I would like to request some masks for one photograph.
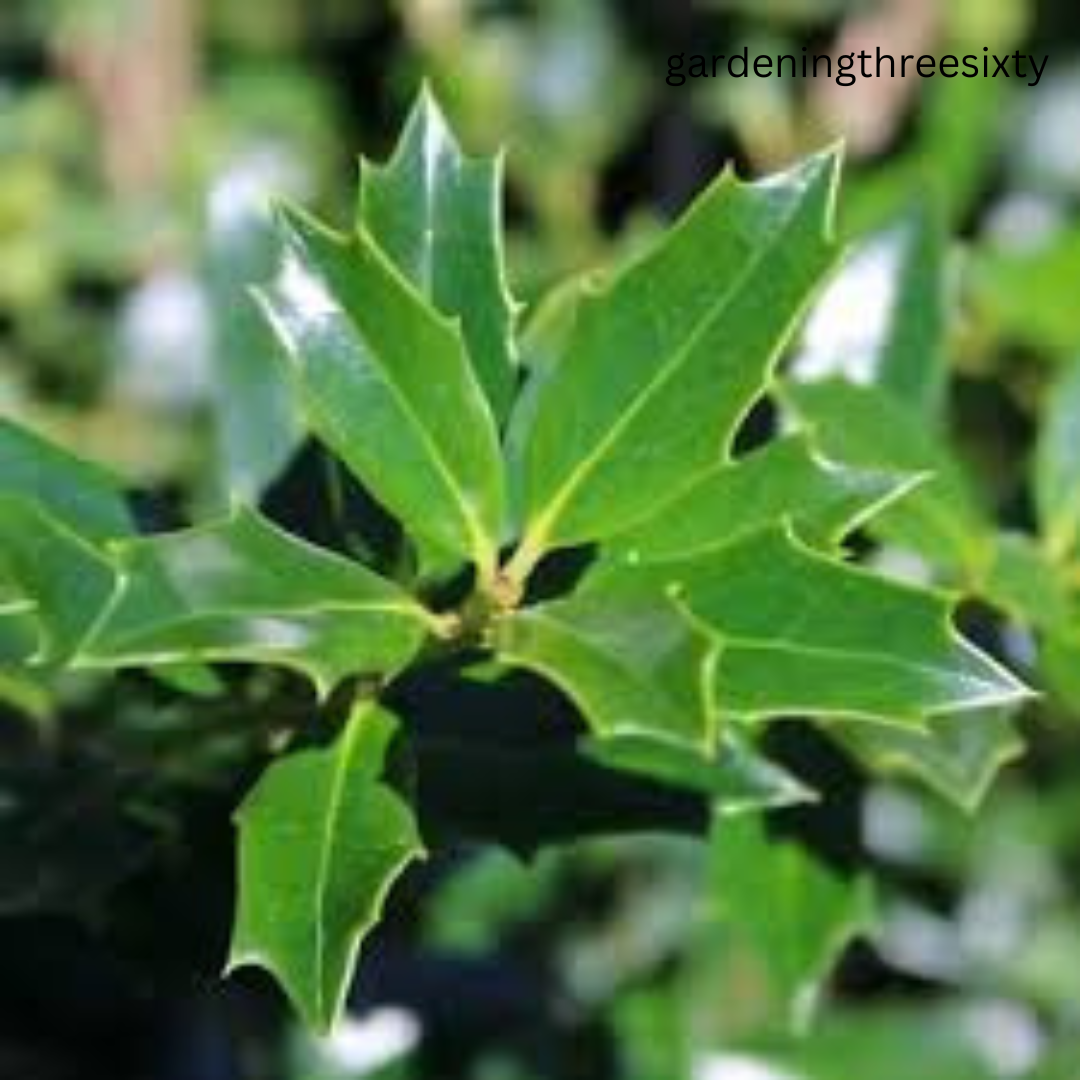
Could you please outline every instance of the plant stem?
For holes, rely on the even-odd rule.
[[[546,551],[543,539],[537,532],[525,536],[509,561],[502,570],[500,575],[505,587],[514,590],[519,596],[524,592],[525,584]]]

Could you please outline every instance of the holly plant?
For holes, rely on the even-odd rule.
[[[277,209],[277,270],[252,290],[281,350],[264,354],[265,380],[284,379],[302,426],[341,481],[364,493],[368,514],[353,518],[342,542],[323,547],[290,531],[257,501],[179,531],[139,532],[116,480],[10,421],[0,428],[0,677],[7,700],[32,701],[36,687],[61,673],[143,669],[181,698],[233,691],[236,674],[288,668],[311,683],[304,717],[283,720],[268,767],[238,809],[238,885],[230,965],[268,968],[311,1027],[326,1031],[341,1013],[358,951],[403,871],[444,839],[416,813],[425,778],[408,764],[415,732],[403,683],[427,668],[443,671],[446,719],[467,700],[515,681],[572,713],[577,750],[591,768],[691,796],[707,809],[695,826],[716,849],[726,909],[760,947],[767,969],[800,996],[846,939],[869,922],[865,881],[844,882],[791,846],[769,843],[753,814],[807,793],[765,754],[761,736],[775,719],[801,717],[859,740],[890,732],[932,741],[940,725],[984,724],[987,712],[1022,700],[1024,686],[953,627],[954,596],[873,572],[852,559],[844,540],[921,490],[928,473],[847,463],[820,450],[845,423],[842,411],[763,440],[758,405],[770,397],[779,357],[838,254],[831,230],[841,156],[834,148],[752,184],[725,170],[641,256],[621,268],[568,281],[526,319],[508,291],[503,263],[499,161],[464,157],[430,95],[422,93],[388,164],[362,166],[355,222],[341,233],[288,206]],[[480,743],[458,755],[459,783],[481,787],[506,782]],[[522,785],[521,815],[576,795],[571,789]]]

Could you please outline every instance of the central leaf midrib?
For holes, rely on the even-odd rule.
[[[293,607],[268,605],[263,609],[247,609],[240,607],[225,607],[202,610],[185,606],[179,616],[145,623],[138,628],[116,638],[116,644],[120,645],[137,640],[142,635],[149,635],[172,626],[178,627],[205,620],[240,618],[258,619],[262,618],[287,620],[309,616],[330,615],[397,615],[411,619],[421,626],[428,625],[427,613],[418,605],[400,601],[381,601],[369,603],[330,602]]]
[[[453,160],[456,149],[449,141],[447,131],[440,130],[439,122],[429,115],[422,133],[423,145],[423,194],[424,214],[420,264],[418,268],[424,294],[430,298],[434,307],[439,307],[435,298],[435,252],[439,235],[438,225],[440,218],[438,211],[441,201],[439,197],[438,174],[443,171],[443,161],[452,180],[456,182],[460,168],[457,162]]]
[[[899,671],[907,671],[939,678],[943,675],[953,677],[957,674],[955,669],[922,661],[917,662],[898,657],[895,653],[883,652],[834,646],[817,646],[782,637],[759,637],[751,635],[731,634],[721,629],[716,632],[730,649],[743,649],[762,652],[768,651],[830,660],[849,659],[856,662],[863,661],[885,664]],[[966,671],[958,677],[967,683],[974,683],[990,692],[997,685],[983,678],[972,675]]]
[[[757,249],[729,287],[709,309],[682,345],[678,347],[671,362],[665,365],[652,377],[630,405],[620,413],[614,424],[603,434],[595,447],[579,461],[545,511],[538,515],[530,532],[542,538],[550,532],[581,485],[634,420],[647,406],[658,391],[682,368],[705,333],[758,269],[765,258],[774,252],[781,238],[785,234],[802,209],[801,198],[777,224],[769,239]],[[732,197],[740,189],[732,187]]]
[[[315,967],[317,1012],[323,1017],[328,1016],[325,981],[325,909],[327,885],[329,879],[331,858],[334,847],[334,825],[341,810],[346,778],[359,726],[365,717],[359,715],[353,717],[341,737],[343,745],[333,751],[334,773],[328,792],[326,824],[321,840],[316,877],[315,904],[316,910],[314,963]]]
[[[477,518],[463,488],[459,486],[455,473],[402,390],[381,358],[381,351],[375,348],[355,318],[343,305],[341,309],[347,316],[347,321],[366,352],[374,361],[373,366],[401,409],[407,421],[426,450],[459,513],[470,543],[472,557],[482,565],[489,558],[491,546],[488,542],[487,533]],[[360,238],[369,248],[372,257],[377,261],[381,258],[375,241],[365,229],[360,229]],[[453,323],[431,307],[429,311],[432,318],[438,321],[460,343]],[[412,288],[404,277],[386,260],[385,270],[399,276],[406,288]],[[469,371],[466,365],[465,380],[469,382]]]

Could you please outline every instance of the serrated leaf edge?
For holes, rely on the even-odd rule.
[[[798,215],[801,205],[797,201],[770,239],[755,251],[730,287],[712,306],[710,314],[678,348],[677,359],[658,370],[647,385],[564,480],[559,490],[526,525],[524,537],[508,573],[522,579],[548,549],[548,536],[570,500],[604,453],[624,431],[652,398],[657,388],[664,386],[683,363],[715,316],[738,292],[761,262],[765,251],[771,251],[783,238],[789,225]],[[765,190],[791,184],[793,176],[800,176],[800,187],[804,190],[810,186],[812,177],[821,167],[829,170],[829,176],[821,236],[826,245],[831,244],[835,233],[835,207],[838,188],[842,146],[838,143],[789,170],[749,183],[738,180],[732,168],[725,168],[718,179],[708,186],[694,203],[714,195],[717,190],[745,188]],[[612,279],[599,286],[595,292],[585,289],[583,303],[605,295],[615,282],[654,255],[681,226],[678,222],[658,242],[629,263]],[[776,343],[765,371],[757,397],[764,393],[770,384],[771,372],[787,340],[812,301],[809,295]],[[717,455],[723,460],[723,447]],[[683,220],[693,211],[691,206]]]
[[[354,247],[363,247],[386,274],[419,305],[423,306],[432,320],[453,336],[466,358],[469,354],[462,332],[460,318],[446,315],[433,305],[399,269],[364,228],[358,227],[352,234],[342,233],[289,201],[275,204],[274,215],[279,228],[305,248],[307,243],[297,228],[297,223],[321,234],[329,242],[347,252]],[[380,380],[410,422],[415,435],[422,444],[456,507],[469,539],[469,555],[486,578],[494,578],[499,536],[490,536],[469,493],[461,489],[456,476],[424,424],[394,380],[380,367]],[[251,287],[249,291],[281,342],[290,361],[287,369],[295,375],[304,362],[291,333],[275,313],[273,291],[280,286],[282,276],[291,270],[311,282],[311,276],[291,252],[285,251],[278,273],[270,282]],[[501,462],[495,421],[486,395],[472,364],[464,366],[470,393],[475,395],[477,407],[490,422],[493,460]],[[297,405],[310,426],[310,411],[304,391],[297,390]],[[311,285],[326,295],[336,308],[345,310],[320,281]],[[353,332],[363,341],[365,336],[346,311],[346,318]],[[499,501],[505,505],[505,483],[500,473]]]
[[[315,953],[317,1000],[314,1014],[296,996],[286,980],[277,979],[293,1004],[317,1034],[326,1035],[331,1032],[344,1007],[349,981],[345,979],[332,1000],[327,1001],[325,979],[325,954],[322,916],[330,863],[331,842],[321,843],[316,898],[316,916],[314,920],[316,939]],[[352,971],[365,937],[380,919],[388,896],[403,872],[412,862],[425,859],[428,853],[417,832],[415,848],[405,849],[373,894],[369,918],[357,920],[351,928],[349,945],[346,956],[346,970]],[[328,808],[327,821],[340,809],[344,786],[361,728],[371,714],[380,715],[381,710],[375,702],[364,702],[356,709],[341,737],[347,741],[337,758],[341,763],[335,771]],[[236,949],[232,945],[221,975],[226,977],[243,968],[254,966],[279,976],[272,958],[262,951],[248,947]],[[237,827],[241,823],[247,799],[234,812],[233,819]],[[336,747],[321,750],[305,750],[298,753],[333,753]],[[377,777],[373,783],[384,786]]]

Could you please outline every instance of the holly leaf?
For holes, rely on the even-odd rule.
[[[112,552],[120,576],[116,594],[75,660],[83,667],[150,666],[207,661],[281,664],[306,674],[324,695],[343,677],[350,674],[389,675],[411,660],[426,634],[439,629],[438,621],[398,587],[353,562],[310,545],[282,531],[252,511],[240,508],[231,518],[179,532],[117,543]]]
[[[49,697],[47,683],[43,673],[26,666],[39,647],[39,630],[33,615],[33,605],[27,601],[5,601],[0,597],[0,704],[8,705],[19,712],[40,722],[45,722],[48,713]]]
[[[34,622],[36,644],[25,660],[35,665],[52,666],[68,661],[76,652],[112,594],[116,574],[104,555],[82,536],[44,510],[41,505],[21,496],[0,495],[0,577],[19,598],[12,605],[11,617],[18,618],[23,629],[20,638],[24,639],[28,619]],[[86,504],[81,504],[68,517],[84,515]],[[108,527],[107,518],[101,520],[101,527]]]
[[[5,496],[20,496],[39,505],[57,522],[95,544],[132,533],[132,524],[122,495],[120,482],[104,469],[82,460],[32,432],[0,417],[0,468]]]
[[[921,482],[921,477],[880,470],[858,469],[830,461],[818,454],[805,434],[775,441],[741,459],[709,470],[672,498],[662,503],[652,516],[604,545],[605,554],[641,563],[694,556],[723,545],[748,532],[791,518],[801,535],[825,546],[835,546],[845,535]]]
[[[763,529],[701,556],[640,565],[629,562],[587,579],[584,588],[610,596],[639,596],[644,592],[667,592],[707,631],[719,648],[708,675],[720,713],[750,720],[790,713],[869,719],[917,725],[936,715],[1021,700],[1028,692],[1007,671],[959,637],[950,625],[951,603],[946,597],[873,574],[809,548],[784,526]]]
[[[988,709],[978,714],[950,715],[937,718],[924,730],[907,730],[892,726],[838,723],[829,725],[829,734],[875,775],[898,775],[914,779],[968,813],[975,813],[1001,769],[1023,753],[1024,744],[1006,710]]]
[[[815,285],[831,262],[830,220],[839,158],[832,152],[816,156],[789,172],[755,184],[743,184],[725,172],[650,252],[580,303],[563,359],[542,372],[543,382],[519,422],[528,429],[514,432],[525,525],[521,562],[532,562],[550,548],[597,540],[625,530],[698,473],[722,460],[749,405],[763,393],[775,358]]]
[[[362,166],[357,220],[361,230],[367,232],[402,272],[444,316],[460,319],[462,334],[477,376],[497,419],[506,417],[516,387],[517,375],[513,343],[515,308],[508,291],[503,260],[501,208],[502,159],[469,159],[463,155],[436,102],[425,88],[420,94],[390,162],[380,167],[365,161]]]
[[[35,606],[29,601],[8,599],[0,601],[0,667],[11,667],[25,663],[33,654],[37,647],[37,631],[32,615]]]
[[[1037,450],[1035,477],[1035,492],[1041,525],[1051,557],[1063,560],[1080,548],[1080,361],[1067,368],[1054,389],[1049,401]]]
[[[72,660],[115,587],[115,570],[108,552],[109,541],[134,535],[135,528],[117,477],[24,429],[0,418],[0,466],[14,502],[0,508],[0,541],[7,539],[8,551],[0,551],[0,637],[7,638],[7,648],[0,647],[3,683],[0,692],[41,714],[47,670],[28,671],[27,663],[43,670]],[[192,668],[183,673],[158,668],[158,677],[174,676],[172,683],[185,694],[211,683],[212,673]],[[5,620],[5,589],[13,586],[5,577],[16,579],[14,593],[20,612]],[[14,640],[24,644],[29,640],[35,644],[24,649],[17,668],[11,654]]]
[[[602,286],[604,276],[594,272],[574,275],[550,289],[531,310],[519,336],[519,350],[524,380],[515,402],[512,420],[506,433],[505,457],[509,464],[507,478],[509,487],[508,498],[515,520],[519,517],[525,496],[522,487],[525,479],[521,466],[529,436],[542,398],[545,384],[552,370],[566,355],[582,304]]]
[[[524,386],[522,396],[535,393],[542,384],[544,375],[565,356],[583,301],[603,288],[605,278],[601,272],[580,272],[569,277],[548,290],[531,310],[520,334],[519,345],[522,364],[532,376]],[[522,434],[531,425],[522,417],[518,417],[517,431]],[[516,408],[521,409],[521,401]]]
[[[928,479],[901,501],[875,516],[870,531],[926,558],[934,567],[945,567],[963,575],[970,584],[982,579],[992,554],[993,534],[963,470],[950,450],[935,436],[918,413],[878,387],[858,385],[835,377],[818,382],[785,382],[781,394],[784,404],[792,411],[826,455],[856,467],[924,474]]]
[[[812,1018],[822,983],[851,941],[870,932],[875,922],[874,899],[868,879],[844,880],[818,864],[806,851],[794,844],[768,841],[760,816],[715,817],[710,843],[710,878],[715,914],[735,941],[750,953],[779,1001],[783,1003],[796,1030],[805,1030]]]
[[[889,228],[869,236],[853,249],[807,319],[800,352],[792,368],[800,381],[812,381],[831,375],[844,375],[853,382],[876,385],[933,424],[942,419],[948,371],[945,359],[946,323],[945,240],[940,221],[920,204]]]
[[[43,716],[48,671],[73,656],[112,591],[114,576],[103,551],[108,540],[131,534],[133,526],[117,477],[14,423],[0,417],[0,472],[5,490],[0,497],[0,697],[28,712]]]
[[[379,918],[388,892],[409,863],[425,853],[410,808],[381,779],[388,748],[398,725],[395,716],[375,704],[359,704],[331,747],[294,753],[271,765],[235,815],[239,833],[238,900],[228,971],[252,964],[270,971],[312,1029],[326,1033],[339,1017],[362,940]]]
[[[272,275],[277,260],[276,233],[265,202],[242,184],[239,191],[233,177],[226,177],[211,195],[204,272],[211,324],[213,359],[209,374],[215,385],[211,403],[214,413],[219,470],[215,479],[222,502],[258,500],[282,470],[301,442],[302,434],[291,393],[286,361],[269,327],[248,293],[249,286]]]
[[[501,659],[545,677],[572,699],[595,734],[601,737],[645,735],[695,746],[706,752],[716,743],[715,714],[706,684],[713,648],[707,636],[690,624],[677,607],[661,594],[620,597],[581,595],[524,609],[504,618],[496,628],[494,645]]]
[[[503,467],[494,423],[456,323],[433,309],[364,232],[350,239],[336,236],[300,213],[287,210],[279,217],[284,257],[276,279],[258,295],[291,361],[298,398],[308,426],[411,531],[443,549],[474,560],[488,575],[493,573],[503,521]]]
[[[712,754],[667,740],[645,735],[630,735],[591,739],[583,750],[588,757],[607,767],[697,792],[708,799],[715,813],[732,816],[816,801],[817,795],[797,778],[758,752],[745,738],[732,730],[721,734],[717,749]]]

